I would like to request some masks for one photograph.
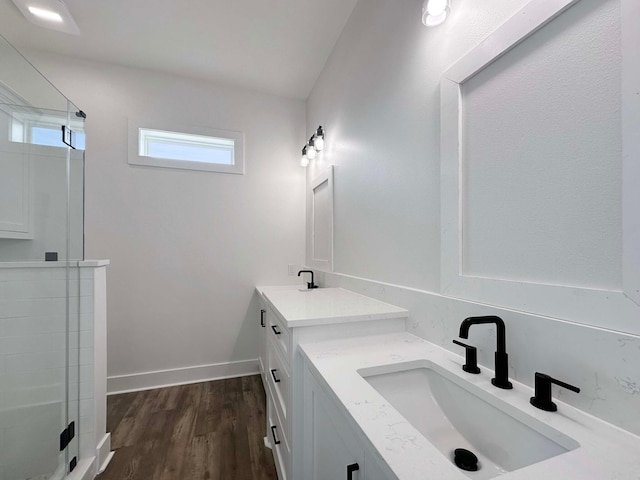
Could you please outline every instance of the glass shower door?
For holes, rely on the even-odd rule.
[[[67,157],[66,148],[46,144],[41,125],[49,126],[57,119],[59,133],[66,118],[66,112],[27,108],[21,105],[0,104],[0,132],[9,132],[10,136],[0,135],[0,216],[4,221],[4,229],[0,237],[0,480],[63,479],[67,464],[66,449],[60,450],[60,435],[68,426],[68,403],[66,389],[69,377],[67,354],[68,349],[67,270],[62,261],[66,256],[66,171]],[[45,252],[57,252],[59,261],[45,264]]]
[[[77,109],[26,60],[0,36],[0,480],[60,480],[71,470],[74,458],[79,458],[80,412],[82,397],[80,375],[82,360],[80,345],[80,323],[81,281],[78,264],[83,257],[83,197],[84,151],[82,134],[76,136],[82,148],[73,152],[63,141],[63,127],[84,133],[84,118],[75,116]]]
[[[67,269],[66,273],[67,283],[68,338],[67,385],[67,423],[76,426],[75,436],[71,438],[66,450],[66,463],[68,473],[74,469],[80,456],[80,442],[84,432],[81,414],[88,415],[93,409],[93,378],[92,359],[86,357],[92,350],[93,341],[91,323],[86,321],[88,312],[84,300],[91,291],[92,284],[83,278],[79,264],[84,258],[84,184],[85,136],[84,132],[85,120],[84,114],[76,109],[70,101],[65,131],[70,132],[66,139],[72,147],[67,149],[67,243],[66,247],[67,257]]]

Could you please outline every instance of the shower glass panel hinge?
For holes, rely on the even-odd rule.
[[[76,149],[75,144],[75,133],[70,129],[64,125],[62,127],[62,142],[67,145],[73,149]]]
[[[75,468],[77,465],[77,457],[73,457],[69,464],[69,472],[72,472]]]
[[[60,451],[62,451],[68,446],[71,441],[75,436],[75,422],[71,422],[66,429],[63,430],[60,435]]]

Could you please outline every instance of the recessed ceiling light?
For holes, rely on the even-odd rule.
[[[450,11],[450,0],[424,0],[422,12],[422,21],[424,25],[431,27],[439,25],[445,21]]]
[[[36,16],[45,20],[57,22],[62,22],[63,20],[60,14],[50,10],[45,9],[32,6],[28,7],[29,12]]]
[[[15,5],[29,22],[38,26],[74,35],[79,35],[80,31],[67,6],[60,0],[12,0]]]

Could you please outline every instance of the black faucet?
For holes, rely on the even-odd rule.
[[[470,317],[465,319],[460,326],[459,337],[468,339],[468,333],[471,325],[492,323],[496,325],[497,329],[497,348],[495,354],[495,376],[492,380],[492,384],[498,388],[507,389],[513,389],[512,383],[508,381],[508,355],[506,351],[506,337],[504,320],[497,316],[482,316],[480,317]]]
[[[535,372],[535,396],[530,398],[530,403],[537,408],[551,412],[557,411],[557,405],[552,400],[551,384],[554,384],[577,393],[581,392],[579,388],[556,379],[546,374],[538,372]]]
[[[314,275],[313,271],[309,270],[301,270],[298,272],[298,276],[300,277],[302,273],[310,273],[311,275],[311,282],[307,282],[307,288],[309,289],[313,289],[318,288],[318,285],[315,285],[314,282]]]

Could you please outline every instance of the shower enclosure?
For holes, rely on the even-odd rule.
[[[85,276],[79,266],[84,258],[84,113],[63,95],[4,39],[0,36],[0,480],[56,480],[64,478],[73,471],[79,461],[83,431],[82,418],[93,405],[86,400],[94,395],[90,387],[91,365],[84,357],[89,349],[82,347],[93,340],[83,325],[84,289]]]

